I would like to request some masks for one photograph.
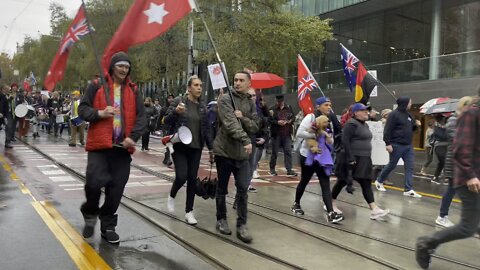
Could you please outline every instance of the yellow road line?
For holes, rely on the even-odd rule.
[[[50,202],[41,202],[44,208],[68,236],[75,245],[83,254],[94,268],[95,269],[111,269],[109,265],[99,255],[83,238],[62,216],[53,206]]]
[[[442,199],[442,196],[437,195],[423,192],[416,191],[417,193],[422,195],[422,196],[434,198],[438,199]],[[399,191],[405,192],[404,191],[404,189],[402,188],[392,186],[384,185],[385,188],[388,189]],[[459,203],[461,203],[461,200],[457,199],[453,199],[452,202]],[[372,185],[375,185],[373,182]]]
[[[74,239],[78,238],[73,235],[71,235],[72,231],[64,229],[65,224],[68,224],[58,212],[55,217],[50,214],[45,204],[41,202],[36,201],[31,203],[39,215],[62,245],[78,268],[81,270],[110,269],[111,269],[86,242],[82,245],[78,246]],[[54,207],[48,207],[51,212]],[[84,252],[89,250],[87,254]],[[96,258],[92,259],[94,257],[98,257]]]

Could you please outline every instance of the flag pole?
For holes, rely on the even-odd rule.
[[[217,48],[210,31],[204,17],[204,13],[199,8],[199,6],[196,0],[192,0],[195,4],[195,11],[199,14],[204,26],[215,53],[216,58],[221,68],[223,76],[225,80],[227,85],[228,91],[227,91],[232,101],[232,103],[234,110],[238,110],[235,108],[237,108],[236,103],[233,97],[232,91],[229,86],[229,83],[226,71],[219,54]]]
[[[378,78],[375,78],[376,81],[381,84],[394,99],[396,102],[397,98],[393,93],[393,92],[390,91]],[[363,65],[368,72],[369,70],[369,69],[364,63]],[[346,49],[346,47],[341,43],[339,43],[340,45]],[[361,62],[360,60],[357,61]],[[348,52],[348,49],[347,50]]]
[[[89,35],[92,45],[93,50],[95,55],[96,64],[99,69],[99,76],[101,85],[103,86],[106,98],[107,106],[111,106],[110,98],[109,93],[109,88],[104,77],[103,70],[101,66],[99,58],[96,47],[96,45],[92,32],[94,31],[89,31],[88,35]],[[87,24],[90,30],[94,29],[91,26],[86,7],[84,0],[82,0],[82,5],[84,9],[85,15],[86,21],[87,19]]]
[[[303,59],[299,53],[298,56],[300,60],[305,67],[307,67],[307,71],[308,73],[313,79],[318,87],[318,88],[324,98],[325,96],[325,95],[320,86],[313,75],[312,74],[308,67],[305,63]]]

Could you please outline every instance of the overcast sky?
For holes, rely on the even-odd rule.
[[[0,0],[0,5],[2,12],[0,19],[0,52],[5,52],[11,55],[13,55],[16,49],[17,42],[22,44],[25,36],[27,35],[36,39],[42,34],[50,34],[50,19],[49,4],[53,2],[59,3],[65,7],[67,15],[72,18],[73,18],[81,4],[81,0]]]

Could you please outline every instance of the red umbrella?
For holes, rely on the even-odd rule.
[[[251,87],[256,89],[269,88],[277,86],[281,86],[285,84],[285,80],[279,76],[275,74],[269,73],[254,73],[252,74],[251,75]]]

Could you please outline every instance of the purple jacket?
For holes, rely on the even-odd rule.
[[[318,162],[321,167],[323,167],[325,172],[327,176],[330,176],[333,169],[333,160],[331,152],[332,148],[332,145],[326,142],[326,138],[324,134],[317,138],[317,140],[319,145],[318,147],[321,151],[321,153],[313,153],[309,151],[305,163],[305,165],[310,166],[312,166],[314,162]]]

